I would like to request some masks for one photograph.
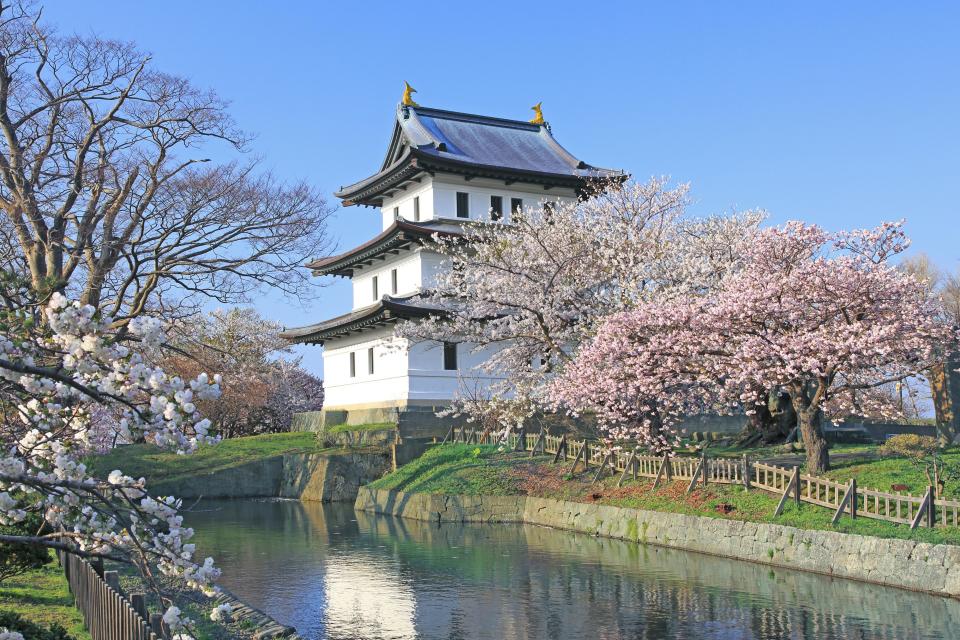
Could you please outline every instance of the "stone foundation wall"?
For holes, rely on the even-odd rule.
[[[390,467],[390,454],[364,453],[360,454],[290,454],[277,456],[179,480],[175,479],[151,484],[149,488],[152,495],[173,495],[183,499],[279,497],[326,502],[355,500],[359,487],[381,477]]]
[[[948,596],[960,598],[960,547],[894,539],[885,539],[827,531],[814,531],[779,525],[685,515],[521,496],[449,496],[372,490],[364,487],[359,491],[355,506],[358,510],[436,522],[527,523],[696,552]]]

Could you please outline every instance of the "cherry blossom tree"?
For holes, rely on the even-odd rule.
[[[671,428],[699,399],[708,398],[721,410],[754,402],[756,388],[774,385],[788,392],[796,412],[810,472],[819,473],[829,468],[828,447],[821,428],[823,416],[836,420],[868,412],[894,418],[900,411],[889,395],[870,391],[925,370],[952,332],[938,315],[938,302],[924,282],[896,268],[891,261],[909,245],[900,223],[888,223],[872,230],[830,233],[814,225],[793,222],[753,233],[740,267],[724,276],[715,290],[704,295],[646,300],[631,310],[611,316],[553,387],[553,399],[569,407],[596,409],[613,435],[638,437],[662,449],[670,444]]]
[[[214,423],[219,434],[226,438],[288,430],[293,413],[322,409],[324,396],[322,382],[301,367],[299,357],[295,357],[289,343],[278,336],[282,327],[276,322],[264,319],[252,308],[235,308],[228,310],[216,310],[177,325],[173,347],[160,356],[165,369],[184,378],[192,378],[204,371],[218,371],[222,376],[221,393],[217,398],[198,402],[199,409]]]
[[[545,384],[571,360],[579,345],[595,331],[598,318],[631,308],[657,291],[659,295],[681,295],[708,289],[737,259],[745,230],[755,227],[764,216],[758,212],[701,219],[686,217],[687,185],[669,188],[665,179],[654,179],[648,182],[607,185],[581,201],[545,203],[511,215],[506,223],[482,223],[465,227],[462,236],[436,237],[436,246],[450,265],[438,273],[433,287],[422,295],[423,302],[446,310],[445,315],[399,325],[398,335],[415,340],[442,340],[469,343],[479,349],[495,346],[494,354],[481,365],[482,371],[504,378],[488,390],[491,402],[477,402],[477,393],[454,405],[454,411],[484,419],[480,414],[493,411],[511,423],[527,419],[546,404]]]
[[[94,411],[111,415],[121,442],[142,438],[183,455],[217,439],[210,436],[210,421],[200,416],[196,403],[218,396],[220,380],[204,373],[189,381],[169,374],[150,364],[139,349],[154,348],[167,337],[159,320],[143,317],[129,321],[125,342],[109,328],[113,320],[88,305],[70,301],[55,292],[44,307],[23,296],[30,289],[26,284],[20,291],[6,286],[0,320],[0,523],[5,525],[40,515],[47,525],[34,535],[0,535],[0,543],[37,545],[64,550],[85,557],[104,557],[134,564],[169,605],[155,577],[161,575],[177,578],[186,586],[211,593],[219,573],[212,559],[196,560],[191,529],[184,527],[178,498],[149,496],[144,479],[134,479],[115,469],[105,478],[91,477],[82,459],[87,450]],[[171,606],[165,619],[174,631],[186,624]]]

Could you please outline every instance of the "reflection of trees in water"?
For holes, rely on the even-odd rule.
[[[598,638],[634,638],[693,637],[716,634],[724,638],[918,638],[946,636],[960,624],[960,602],[818,575],[770,568],[759,565],[534,527],[441,525],[357,514],[361,533],[393,543],[407,569],[428,581],[445,572],[490,583],[492,588],[457,603],[471,624],[502,624],[506,637],[574,637],[581,631]],[[453,564],[445,554],[424,551],[439,546],[463,549]],[[417,593],[418,611],[431,610],[430,593]],[[526,606],[505,607],[502,598],[508,594]],[[490,610],[500,610],[492,620]]]

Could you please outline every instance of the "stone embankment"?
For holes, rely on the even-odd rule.
[[[523,496],[450,496],[377,490],[361,487],[354,507],[358,510],[419,520],[441,522],[526,523],[696,552],[936,594],[960,598],[960,547],[896,539],[885,539],[827,531],[810,530],[778,525],[661,512]]]
[[[355,500],[359,487],[381,477],[390,467],[389,453],[360,453],[322,454],[290,454],[275,456],[201,474],[191,474],[188,478],[159,481],[151,485],[151,492],[157,495],[173,495],[187,500],[201,498],[238,498],[275,497],[326,502],[349,501]]]

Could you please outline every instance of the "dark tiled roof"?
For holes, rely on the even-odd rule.
[[[423,306],[410,302],[412,297],[397,298],[385,295],[381,300],[371,305],[357,309],[348,313],[325,321],[304,327],[287,329],[280,333],[280,337],[292,343],[323,344],[326,340],[377,326],[391,323],[401,319],[421,318],[442,313],[440,309],[428,306]]]
[[[426,221],[422,223],[414,223],[402,219],[396,221],[388,228],[370,240],[356,247],[338,255],[320,259],[309,263],[305,266],[313,270],[314,275],[327,275],[352,276],[354,270],[364,263],[382,254],[386,251],[402,249],[412,244],[421,244],[427,241],[435,234],[447,236],[459,235],[457,226],[436,221]]]
[[[375,204],[385,191],[414,177],[423,171],[447,171],[462,174],[577,188],[584,186],[591,180],[624,179],[625,172],[595,167],[577,159],[554,139],[548,126],[519,121],[419,107],[402,106],[398,108],[396,124],[389,149],[379,172],[336,193],[347,204]]]

